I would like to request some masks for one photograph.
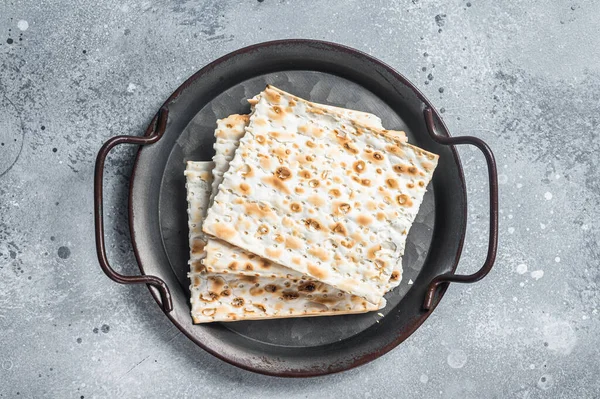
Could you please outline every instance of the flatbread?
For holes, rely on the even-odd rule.
[[[212,191],[210,199],[211,204],[218,190],[218,187],[222,180],[224,174],[227,170],[241,139],[245,133],[245,128],[249,121],[249,115],[232,114],[226,118],[217,120],[217,127],[215,131],[215,142],[213,146],[215,153],[213,160],[215,166],[212,172],[213,174]]]
[[[364,298],[372,303],[379,303],[392,273],[404,250],[405,241],[437,162],[438,156],[402,142],[388,131],[360,124],[335,111],[326,109],[270,86],[262,93],[256,104],[248,126],[203,225],[204,231],[241,248],[342,290]]]
[[[202,323],[220,321],[251,320],[291,317],[317,316],[351,314],[377,310],[385,306],[385,299],[377,307],[358,297],[353,296],[322,283],[292,276],[288,277],[248,276],[234,273],[222,274],[207,272],[202,263],[206,255],[205,246],[207,239],[201,228],[210,196],[211,169],[215,165],[211,162],[188,162],[185,170],[188,207],[188,219],[190,243],[190,292],[191,312],[194,323]]]
[[[279,278],[262,277],[228,274],[219,274],[208,273],[189,275],[192,282],[192,315],[194,323],[199,323],[298,317],[323,316],[354,314],[377,310],[386,305],[384,300],[380,306],[374,306],[361,298],[349,295],[320,282]]]
[[[206,253],[205,267],[208,272],[226,274],[231,272],[242,275],[296,278],[304,279],[309,278],[300,273],[247,252],[221,240],[209,238],[205,249]],[[212,189],[210,203],[212,203],[217,192],[218,185],[222,182],[224,173],[229,169],[229,163],[233,158],[235,149],[239,146],[239,142],[249,121],[249,115],[242,115],[234,114],[225,118],[217,120],[217,127],[215,131],[215,138],[213,162],[214,162]],[[373,114],[318,104],[316,106],[344,114],[358,122],[375,127],[381,127],[381,120]],[[400,285],[402,274],[402,262],[400,261],[395,264],[386,292]],[[402,131],[388,131],[401,141],[406,142],[406,134]],[[259,95],[248,101],[253,105],[258,103]]]
[[[190,258],[191,273],[198,273],[203,270],[202,261],[206,256],[205,248],[208,238],[202,231],[202,223],[205,218],[208,205],[207,199],[211,193],[212,170],[214,167],[214,162],[189,162],[188,160],[184,174],[186,178],[186,185],[188,208],[187,210],[188,216]]]

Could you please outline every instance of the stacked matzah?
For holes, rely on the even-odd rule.
[[[344,314],[376,310],[386,305],[382,294],[399,284],[401,276],[401,260],[407,235],[437,162],[437,156],[407,144],[403,133],[383,130],[380,120],[374,115],[311,103],[269,86],[265,91],[251,100],[253,111],[250,116],[234,115],[217,122],[212,193],[208,194],[208,179],[202,180],[196,176],[211,169],[212,164],[190,162],[186,170],[190,219],[192,315],[196,323],[201,322]],[[204,220],[204,210],[209,206],[209,194],[211,205]]]

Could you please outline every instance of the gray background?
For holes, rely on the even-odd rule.
[[[3,1],[0,5],[0,391],[2,397],[156,397],[161,396],[240,397],[446,397],[575,398],[600,396],[599,248],[600,190],[598,181],[600,96],[600,3],[596,1],[395,1],[148,1],[107,0]],[[363,367],[337,375],[307,380],[287,380],[251,374],[219,361],[196,347],[167,320],[144,287],[117,286],[102,274],[96,261],[92,226],[92,176],[95,153],[107,138],[121,133],[140,134],[161,103],[180,83],[203,65],[239,47],[266,40],[298,37],[331,40],[363,50],[385,61],[416,83],[440,110],[453,135],[472,134],[487,140],[499,161],[500,201],[500,251],[495,269],[484,281],[472,286],[452,285],[437,311],[409,340],[383,357]],[[133,149],[117,149],[108,162],[106,206],[111,260],[131,273],[136,272],[126,225],[126,188]],[[482,263],[486,245],[487,189],[483,159],[474,149],[461,150],[469,191],[468,236],[460,271],[473,271]]]

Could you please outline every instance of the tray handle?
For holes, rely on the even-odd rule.
[[[162,305],[165,312],[169,312],[173,310],[172,300],[170,290],[163,280],[155,276],[150,275],[130,276],[123,275],[115,271],[109,264],[106,254],[104,231],[103,208],[103,176],[105,160],[109,152],[115,147],[120,144],[127,144],[146,145],[155,143],[161,138],[165,130],[168,116],[168,109],[164,107],[159,111],[156,125],[150,125],[144,136],[117,136],[110,139],[102,146],[96,158],[94,186],[94,211],[95,229],[96,249],[99,262],[102,269],[107,276],[114,281],[121,284],[148,284],[154,286],[160,292]]]
[[[498,238],[498,193],[497,170],[496,162],[493,153],[487,144],[479,138],[470,136],[452,137],[447,137],[439,135],[435,133],[435,126],[432,109],[427,107],[424,111],[425,122],[428,132],[431,138],[438,143],[445,145],[453,145],[468,144],[476,146],[483,154],[486,160],[488,169],[489,189],[490,202],[489,233],[487,257],[482,267],[475,273],[468,275],[460,275],[452,273],[448,273],[437,276],[430,283],[428,287],[423,305],[424,310],[429,310],[432,308],[436,290],[441,284],[453,282],[462,283],[474,283],[484,278],[491,270],[495,260],[497,252]]]

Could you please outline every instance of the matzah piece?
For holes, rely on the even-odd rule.
[[[206,211],[210,194],[210,171],[214,164],[210,162],[188,162],[185,170],[188,206],[190,247],[190,270],[191,314],[195,323],[203,323],[217,321],[249,320],[294,317],[337,315],[360,313],[377,310],[385,306],[385,299],[377,306],[370,304],[363,299],[340,291],[322,283],[292,276],[283,277],[247,276],[233,273],[227,274],[206,273],[200,262],[205,256],[204,245],[207,238],[200,228]]]
[[[192,282],[192,315],[194,323],[221,322],[226,321],[272,319],[279,318],[341,315],[363,313],[370,311],[375,311],[385,306],[385,300],[378,306],[373,305],[361,298],[347,294],[322,283],[314,281],[280,278],[261,277],[229,274],[219,274],[208,273],[189,275]]]
[[[213,170],[213,176],[212,191],[210,201],[211,204],[218,190],[217,189],[222,180],[222,177],[229,167],[229,163],[233,158],[235,151],[239,145],[239,141],[245,133],[245,129],[249,120],[249,115],[232,114],[226,118],[217,120],[217,127],[215,131],[215,142],[212,147],[216,150],[213,159],[215,166]]]
[[[205,199],[211,195],[211,187],[210,183],[212,179],[211,171],[215,165],[211,162],[193,162],[187,161],[185,171],[188,208],[187,211],[188,217],[190,256],[190,266],[192,272],[200,272],[203,268],[201,264],[202,259],[206,256],[205,247],[207,240],[206,234],[202,232],[202,223],[205,217],[209,202]]]
[[[272,277],[305,278],[307,277],[297,272],[242,250],[224,241],[208,238],[206,249],[207,256],[204,264],[208,272],[219,273],[232,273],[255,276],[267,275]],[[245,132],[245,128],[249,120],[249,116],[234,114],[222,119],[218,120],[215,135],[216,140],[214,146],[215,154],[213,158],[214,165],[212,190],[210,202],[212,202],[217,192],[217,187],[222,181],[224,172],[228,169],[235,150],[239,145],[239,141]],[[372,114],[319,104],[314,105],[341,113],[356,121],[376,127],[381,127],[381,120]],[[402,262],[398,261],[394,266],[394,270],[390,279],[387,291],[399,285],[401,280],[402,270]],[[399,141],[406,141],[406,136],[403,131],[392,132]],[[260,96],[255,96],[250,102],[256,104]]]
[[[209,237],[205,248],[206,256],[203,261],[204,268],[209,272],[219,274],[230,274],[265,277],[297,279],[311,279],[299,272],[270,261],[221,240]],[[385,291],[389,291],[399,285],[402,277],[402,262],[400,261],[394,265],[394,269],[391,276]]]
[[[377,304],[386,289],[391,275],[403,252],[407,235],[437,163],[438,156],[401,142],[387,131],[362,125],[337,112],[328,110],[270,86],[261,94],[233,160],[203,226],[204,231],[248,251]]]

